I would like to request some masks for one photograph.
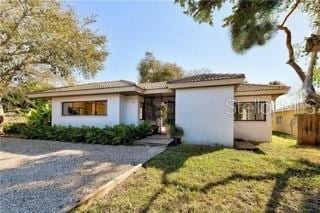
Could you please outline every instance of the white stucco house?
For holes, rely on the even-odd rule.
[[[166,82],[143,83],[137,84],[133,82],[123,80],[86,84],[74,86],[57,88],[45,91],[29,94],[30,98],[46,98],[52,101],[52,125],[93,126],[102,127],[106,125],[125,124],[138,124],[147,119],[160,127],[165,132],[165,125],[174,123],[183,128],[185,134],[183,139],[186,143],[201,144],[220,144],[233,147],[234,139],[238,139],[254,141],[270,141],[272,134],[272,122],[271,103],[279,96],[288,93],[289,87],[281,85],[244,84],[245,74],[200,74]]]

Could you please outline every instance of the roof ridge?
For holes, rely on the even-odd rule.
[[[112,80],[108,81],[104,81],[92,82],[80,84],[72,85],[68,86],[56,87],[52,89],[59,89],[71,87],[75,87],[89,85],[93,84],[106,83],[116,82],[125,81],[123,80]],[[50,88],[49,90],[51,90]]]
[[[204,74],[199,74],[187,76],[180,78],[168,81],[167,83],[169,84],[174,83],[180,83],[195,82],[204,81],[217,80],[230,79],[241,78],[245,78],[245,74],[241,73],[202,73]]]
[[[155,82],[142,82],[137,84],[146,84],[151,83],[149,84],[156,83],[167,83],[167,81],[159,81]]]

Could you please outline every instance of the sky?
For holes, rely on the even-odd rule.
[[[296,74],[286,63],[288,55],[285,45],[285,36],[280,31],[266,45],[254,47],[244,54],[239,55],[232,50],[228,28],[222,28],[223,18],[230,14],[230,7],[223,8],[215,14],[214,26],[196,23],[192,18],[183,14],[183,9],[173,1],[123,1],[83,1],[72,0],[66,2],[73,7],[79,18],[90,15],[95,14],[97,22],[90,27],[100,34],[106,35],[108,40],[107,50],[110,54],[105,62],[104,69],[93,78],[88,80],[80,78],[80,82],[93,82],[123,79],[138,82],[138,76],[137,65],[147,51],[152,52],[156,58],[162,61],[175,63],[188,71],[203,69],[208,69],[216,73],[244,73],[249,83],[267,83],[274,80],[280,81],[292,87],[291,92],[287,97],[291,97],[301,88],[301,83]],[[311,32],[307,17],[299,13],[295,13],[287,24],[292,30],[293,42],[302,42],[307,35]]]

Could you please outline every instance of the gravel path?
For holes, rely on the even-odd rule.
[[[163,151],[166,147],[132,146],[119,146],[97,145],[68,143],[51,141],[29,140],[0,137],[0,212],[57,212],[66,206],[76,201],[136,165],[146,161]]]

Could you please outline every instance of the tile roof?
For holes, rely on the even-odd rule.
[[[259,84],[255,84],[243,83],[245,84],[240,84],[236,91],[238,92],[253,91],[257,91],[274,90],[286,90],[290,88],[290,87],[283,85],[277,85]]]
[[[139,83],[138,86],[143,89],[149,90],[158,89],[166,89],[168,88],[167,84],[168,83],[164,81],[162,82],[149,82]]]
[[[80,91],[84,90],[105,89],[114,88],[133,87],[135,86],[145,90],[168,89],[168,84],[198,82],[203,81],[221,80],[226,79],[245,78],[244,74],[201,74],[174,80],[166,82],[165,81],[161,82],[149,82],[141,83],[137,84],[133,82],[124,80],[115,81],[111,81],[91,83],[73,86],[63,87],[56,88],[44,91],[40,91],[30,94],[53,93],[59,92]],[[240,84],[236,91],[239,92],[256,91],[277,90],[286,90],[291,88],[283,85],[251,84],[245,83],[247,84]]]
[[[136,84],[132,82],[124,80],[120,80],[118,81],[111,81],[103,82],[91,83],[79,85],[74,86],[62,87],[57,88],[44,91],[42,92],[45,93],[57,92],[76,91],[83,90],[98,89],[117,88],[125,87],[136,86]]]
[[[168,84],[184,83],[188,83],[206,81],[221,80],[228,79],[245,78],[245,75],[243,74],[226,74],[212,73],[210,74],[202,74],[185,77],[179,79],[168,81]]]

